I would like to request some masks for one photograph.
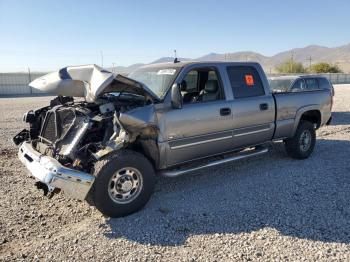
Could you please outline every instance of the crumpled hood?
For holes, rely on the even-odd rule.
[[[132,79],[120,75],[116,75],[96,65],[85,65],[81,66],[71,66],[60,69],[59,71],[48,74],[36,79],[29,84],[33,89],[36,89],[46,93],[65,96],[78,97],[84,97],[89,102],[93,102],[102,94],[108,92],[124,92],[133,93],[146,96],[154,100],[158,99],[154,93],[143,84]]]

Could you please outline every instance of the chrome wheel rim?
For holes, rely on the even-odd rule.
[[[119,204],[126,204],[132,202],[140,194],[143,184],[142,177],[140,171],[134,168],[130,167],[126,167],[121,169],[114,173],[109,182],[108,187],[108,192],[111,199],[115,202]]]
[[[309,130],[304,130],[301,135],[299,140],[300,150],[304,152],[308,150],[310,148],[311,144],[311,134]]]

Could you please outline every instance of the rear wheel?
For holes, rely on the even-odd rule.
[[[297,159],[304,159],[309,157],[313,151],[316,141],[316,134],[314,126],[311,122],[307,121],[301,121],[297,129],[293,138],[286,139],[285,142],[285,146],[287,154],[291,157]]]
[[[152,164],[142,154],[128,150],[122,150],[115,155],[107,158],[96,163],[94,169],[95,181],[93,187],[89,193],[88,200],[91,204],[95,205],[98,210],[106,216],[115,217],[120,217],[128,215],[139,210],[147,203],[153,192],[155,181],[155,173]]]

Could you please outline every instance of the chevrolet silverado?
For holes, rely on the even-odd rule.
[[[142,67],[131,73],[128,77],[112,73],[95,65],[77,66],[68,67],[34,80],[30,86],[43,92],[57,95],[48,106],[27,112],[22,119],[30,125],[14,137],[15,144],[20,145],[18,157],[36,180],[36,186],[51,196],[61,190],[73,198],[87,201],[105,215],[112,217],[124,216],[137,211],[144,206],[152,195],[157,174],[170,177],[186,174],[205,168],[263,154],[268,151],[266,143],[283,140],[288,156],[297,159],[305,159],[313,152],[316,140],[315,130],[331,121],[332,91],[320,85],[315,89],[298,92],[272,92],[262,67],[258,63],[222,62],[176,62],[172,63],[153,64]]]

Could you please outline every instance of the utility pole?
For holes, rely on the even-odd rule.
[[[103,53],[104,52],[100,51],[101,59],[101,67],[103,67]]]
[[[112,63],[112,72],[115,73],[115,63]]]
[[[311,55],[308,60],[309,60],[309,70],[311,74],[312,59]]]
[[[290,72],[293,73],[293,69],[294,57],[294,51],[291,51],[291,59],[290,68]]]
[[[178,63],[179,62],[177,56],[177,51],[178,50],[174,49],[174,63]]]

